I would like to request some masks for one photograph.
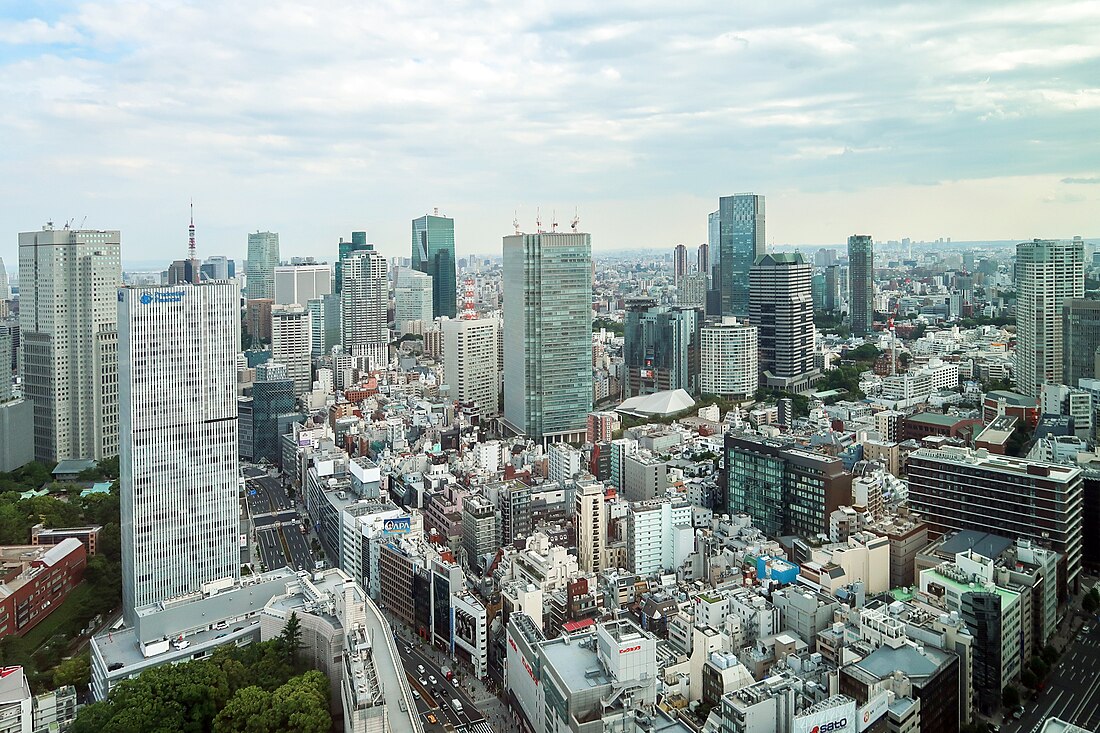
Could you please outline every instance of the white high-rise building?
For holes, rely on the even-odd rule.
[[[274,268],[274,304],[296,304],[304,306],[312,299],[320,298],[332,292],[332,272],[329,264],[300,264],[296,265],[279,266]]]
[[[474,319],[470,320],[442,320],[445,379],[450,389],[451,397],[465,403],[476,402],[484,415],[496,415],[500,413],[499,392],[499,376],[497,360],[497,344],[498,332],[496,319]]]
[[[230,271],[230,267],[233,262],[225,256],[219,255],[209,256],[203,261],[203,270],[209,270],[209,280],[225,280],[235,276]]]
[[[757,327],[738,321],[734,316],[722,317],[721,322],[711,323],[703,327],[700,332],[700,391],[704,394],[712,394],[728,399],[747,399],[756,393],[759,382],[758,351],[758,334]]]
[[[274,271],[279,263],[279,237],[278,233],[266,231],[262,232],[257,231],[248,235],[248,248],[246,290],[248,299],[274,299]]]
[[[312,348],[310,316],[305,307],[293,303],[293,305],[277,305],[272,308],[272,358],[275,362],[286,365],[287,376],[294,381],[295,394],[300,395],[310,391],[312,387],[311,360]]]
[[[120,428],[124,437],[120,449],[121,519],[124,617],[133,625],[136,609],[164,600],[201,591],[205,584],[239,580],[238,435],[235,358],[240,345],[239,288],[234,281],[118,289]]]
[[[374,361],[383,356],[389,343],[387,260],[369,245],[367,249],[355,251],[342,260],[341,318],[342,342],[346,351],[353,356],[370,356]]]
[[[1015,380],[1020,392],[1033,397],[1040,397],[1042,385],[1048,383],[1059,384],[1063,382],[1063,355],[1062,306],[1067,299],[1084,297],[1084,242],[1078,237],[1071,241],[1039,240],[1017,244],[1016,253],[1016,281],[1017,297],[1016,314],[1017,334]]]
[[[692,527],[692,505],[686,502],[666,499],[630,503],[627,513],[626,528],[627,569],[643,577],[659,572],[676,570],[694,549],[694,531]]]
[[[410,268],[400,268],[395,279],[394,303],[395,311],[395,328],[400,333],[410,332],[409,324],[416,322],[429,323],[433,320],[433,291],[432,276]]]
[[[2,258],[0,258],[0,301],[9,300],[11,299],[11,293],[8,275]]]
[[[604,551],[607,533],[607,513],[603,484],[596,482],[578,485],[575,497],[577,532],[578,565],[581,571],[587,573],[600,573],[603,569]]]
[[[35,459],[49,464],[65,458],[107,459],[118,454],[118,418],[117,339],[115,295],[121,280],[119,231],[55,229],[49,224],[40,231],[19,233],[20,307],[20,344],[24,397],[34,405]]]

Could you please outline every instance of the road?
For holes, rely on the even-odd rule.
[[[293,501],[287,493],[281,480],[257,468],[246,468],[242,471],[246,479],[245,498],[250,518],[253,524],[261,561],[264,567],[270,570],[286,566],[299,570],[313,570],[314,561],[308,540],[300,531],[302,519]]]
[[[1100,668],[1100,620],[1094,619],[1090,622],[1088,633],[1082,630],[1066,648],[1055,668],[1048,677],[1046,685],[1036,701],[1025,704],[1026,713],[1020,721],[1004,725],[1002,729],[1008,733],[1039,733],[1046,718],[1055,717],[1077,725],[1087,730],[1097,730],[1100,725],[1100,677],[1097,673]]]
[[[422,696],[418,702],[425,724],[425,730],[431,732],[444,730],[443,723],[449,723],[457,733],[494,733],[491,727],[466,693],[447,680],[441,669],[415,647],[415,643],[411,645],[398,638],[398,648],[402,663],[413,687]],[[438,720],[434,726],[427,718],[430,713]],[[454,705],[455,699],[460,702],[461,712]],[[419,667],[423,667],[424,672],[420,672]],[[430,682],[433,676],[436,683]]]

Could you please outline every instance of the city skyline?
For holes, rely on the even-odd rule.
[[[880,242],[895,238],[1013,239],[1087,237],[1100,191],[1100,152],[1090,131],[1098,101],[1093,48],[1080,43],[1100,26],[1100,11],[1088,4],[1015,3],[955,8],[951,14],[930,6],[839,5],[808,8],[678,6],[674,12],[607,3],[599,8],[454,6],[427,25],[412,8],[353,8],[301,18],[279,7],[60,5],[15,5],[0,15],[0,87],[21,115],[0,119],[0,134],[10,143],[0,231],[26,231],[50,219],[123,230],[134,243],[178,259],[186,246],[186,203],[195,198],[199,252],[240,256],[245,233],[259,228],[282,232],[288,253],[326,251],[339,234],[366,227],[385,256],[402,252],[408,219],[437,207],[455,219],[458,254],[494,248],[517,210],[533,223],[535,207],[566,221],[577,207],[600,252],[644,241],[658,247],[706,241],[705,215],[716,195],[749,189],[769,196],[769,243],[841,243],[853,231],[871,232]],[[518,55],[498,52],[500,34],[523,39]],[[0,257],[14,261],[12,238],[0,236]]]

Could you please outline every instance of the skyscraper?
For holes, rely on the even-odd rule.
[[[20,347],[22,351],[24,395],[34,406],[35,459],[49,464],[63,458],[107,459],[118,454],[118,409],[116,291],[121,279],[119,231],[58,229],[48,225],[40,231],[19,234],[20,305]]]
[[[353,356],[371,356],[376,362],[383,359],[389,340],[388,317],[388,263],[370,244],[365,249],[354,251],[342,260],[341,320],[342,328],[342,342],[346,351]]]
[[[0,258],[0,301],[11,300],[11,293],[8,275],[2,258]]]
[[[484,415],[498,415],[500,410],[499,399],[500,378],[497,366],[497,319],[450,319],[442,321],[444,364],[444,374],[452,398],[464,403],[476,402]]]
[[[848,238],[849,276],[849,317],[852,335],[862,336],[871,332],[874,314],[873,281],[874,268],[873,257],[873,241],[870,235],[853,235]]]
[[[265,363],[257,365],[251,394],[252,400],[252,440],[254,461],[265,459],[274,465],[281,465],[280,417],[293,413],[295,405],[295,384],[293,379],[288,376],[285,365],[270,360]]]
[[[332,272],[329,264],[301,264],[274,267],[274,303],[279,304],[296,304],[305,306],[310,299],[319,298],[332,292]]]
[[[585,233],[541,233],[506,236],[503,241],[504,313],[505,424],[511,430],[544,442],[560,440],[583,441],[586,430],[586,416],[592,406],[592,346],[591,342],[592,298],[591,237]]]
[[[1097,352],[1100,347],[1100,301],[1073,298],[1064,300],[1062,314],[1063,342],[1063,383],[1072,387],[1078,387],[1080,378],[1100,379],[1100,370],[1097,370]]]
[[[272,359],[276,362],[286,366],[288,377],[294,381],[295,394],[300,395],[310,391],[312,387],[311,356],[312,350],[310,318],[306,308],[300,305],[277,305],[272,308],[272,337],[271,341]]]
[[[119,289],[117,303],[121,434],[120,461],[123,606],[127,623],[134,624],[137,608],[201,590],[210,581],[239,578],[238,436],[235,362],[240,343],[239,287],[233,281],[200,284]]]
[[[702,312],[696,308],[660,306],[651,298],[638,298],[627,301],[624,331],[624,392],[626,397],[650,394],[663,390],[683,389],[694,395],[699,393],[699,332],[702,325]]]
[[[455,318],[457,311],[457,288],[455,262],[454,219],[439,215],[437,208],[434,215],[426,215],[412,221],[412,264],[414,268],[431,276],[433,288],[433,311],[436,317],[444,317]]]
[[[814,330],[811,285],[812,267],[804,261],[800,253],[768,253],[758,258],[751,271],[750,322],[758,328],[759,364],[766,386],[794,392],[803,392],[811,386],[817,375],[814,363]]]
[[[223,280],[235,277],[235,261],[224,256],[215,255],[207,258],[200,267],[204,280]]]
[[[834,264],[825,268],[824,279],[825,279],[823,305],[825,311],[829,313],[833,313],[840,310],[841,297],[840,296],[840,267]]]
[[[702,394],[718,396],[727,399],[741,400],[752,397],[758,389],[760,373],[758,359],[758,332],[756,327],[738,320],[734,317],[728,316],[715,323],[709,323],[702,328],[700,335],[701,351],[700,390]]]
[[[329,354],[333,347],[341,343],[340,312],[340,295],[331,293],[318,298],[310,299],[306,305],[310,315],[311,350],[312,355],[317,356]]]
[[[753,263],[765,252],[765,200],[763,195],[744,193],[719,198],[719,245],[718,282],[714,285],[721,295],[721,311],[723,315],[745,316],[749,309],[749,273]]]
[[[1072,241],[1038,240],[1018,244],[1016,250],[1016,278],[1017,300],[1016,311],[1017,337],[1015,375],[1017,388],[1023,393],[1035,397],[1040,396],[1042,383],[1063,383],[1062,307],[1067,298],[1082,298],[1084,294],[1083,243],[1079,237]]]
[[[682,244],[677,244],[674,250],[674,280],[677,285],[688,273],[688,256],[686,246]]]
[[[246,285],[248,299],[274,299],[274,271],[280,260],[279,253],[279,234],[267,231],[263,232],[258,232],[248,234],[247,280]]]
[[[697,250],[697,273],[702,276],[708,281],[710,277],[710,263],[709,244],[705,242],[700,244]]]
[[[399,269],[395,280],[394,301],[396,330],[400,333],[406,333],[407,323],[419,321],[423,328],[433,321],[433,278],[425,273],[407,267]]]
[[[334,276],[335,292],[340,294],[342,287],[342,261],[353,252],[365,250],[372,247],[367,243],[367,235],[365,231],[353,231],[351,241],[345,241],[342,237],[339,241],[338,246],[338,256],[334,268]]]

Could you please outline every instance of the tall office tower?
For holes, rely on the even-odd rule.
[[[824,309],[825,293],[825,274],[822,272],[815,272],[812,277],[811,284],[811,290],[813,306],[815,311]]]
[[[699,333],[702,324],[702,313],[700,309],[658,306],[655,300],[646,297],[627,300],[624,330],[624,389],[626,398],[667,390],[683,389],[694,395],[698,395],[700,362]]]
[[[425,325],[433,321],[433,278],[425,273],[407,268],[400,268],[395,279],[394,301],[396,330],[400,333],[408,332],[405,324],[418,321]]]
[[[13,331],[0,321],[0,472],[10,472],[34,460],[34,449],[33,432],[27,430],[27,426],[33,424],[33,406],[26,399],[13,399],[12,381],[13,373]]]
[[[10,289],[9,278],[2,258],[0,258],[0,301],[4,301],[11,300],[12,295]]]
[[[700,274],[690,274],[681,279],[678,286],[677,301],[680,306],[703,309],[705,308],[707,287],[707,278]]]
[[[1097,353],[1100,348],[1100,301],[1072,298],[1064,301],[1062,309],[1063,351],[1063,383],[1072,387],[1078,387],[1081,378],[1100,379],[1100,372],[1097,368]]]
[[[332,272],[329,264],[303,264],[275,267],[274,272],[274,303],[279,304],[296,304],[304,306],[310,299],[319,298],[332,292]]]
[[[718,269],[719,277],[715,287],[721,294],[721,313],[725,315],[746,316],[749,310],[750,272],[753,265],[765,252],[765,199],[763,195],[744,193],[719,198],[719,248],[720,256]]]
[[[688,257],[686,245],[681,244],[677,244],[674,250],[674,283],[679,284],[683,278],[687,276],[688,272]]]
[[[338,294],[330,293],[318,298],[311,299],[306,303],[310,316],[311,352],[313,356],[319,356],[331,353],[332,348],[340,344],[340,298]]]
[[[834,313],[840,310],[840,270],[839,266],[834,264],[827,267],[824,274],[825,282],[823,305],[825,312]]]
[[[454,220],[440,215],[437,208],[434,215],[426,215],[412,221],[412,267],[431,276],[433,287],[433,311],[436,317],[444,317],[454,318],[457,313],[457,288],[455,258]]]
[[[705,324],[700,331],[701,357],[700,392],[707,395],[713,395],[732,400],[748,399],[755,394],[759,386],[758,331],[755,326],[739,321],[734,317],[728,315],[718,322]]]
[[[497,319],[488,318],[484,319],[459,319],[442,321],[444,365],[444,374],[452,398],[464,403],[476,402],[481,409],[481,415],[497,415],[500,411],[499,388],[500,380],[497,365]]]
[[[252,385],[252,429],[253,461],[259,461],[266,458],[272,465],[280,465],[282,452],[280,423],[282,419],[294,414],[296,399],[296,389],[294,380],[288,375],[286,365],[270,360],[255,367],[255,379]],[[290,420],[282,420],[284,425]]]
[[[1063,383],[1062,309],[1066,299],[1084,297],[1083,242],[1079,237],[1072,241],[1038,240],[1017,244],[1015,277],[1017,294],[1016,316],[1017,334],[1015,377],[1018,390],[1026,395],[1038,397],[1043,383]]]
[[[720,211],[715,211],[708,214],[708,241],[707,245],[708,267],[706,274],[708,278],[708,287],[705,310],[706,316],[720,316],[722,299],[719,285],[720,279],[721,238]]]
[[[837,258],[837,253],[835,249],[829,248],[821,248],[815,253],[814,262],[815,266],[821,268],[825,268],[836,264]]]
[[[351,241],[346,241],[341,237],[338,244],[338,256],[334,268],[335,293],[340,293],[342,289],[342,264],[343,260],[354,252],[362,251],[373,248],[367,242],[367,236],[365,231],[353,231]]]
[[[20,323],[24,395],[34,406],[35,459],[49,464],[64,458],[89,458],[101,460],[118,455],[118,409],[116,291],[121,280],[119,231],[56,229],[47,224],[42,231],[19,233]]]
[[[870,235],[853,235],[848,238],[849,278],[849,317],[852,335],[861,336],[871,333],[874,314],[874,274],[873,241]]]
[[[1059,553],[1059,598],[1064,599],[1067,592],[1076,592],[1082,563],[1084,477],[1082,469],[1073,465],[1056,465],[949,446],[938,449],[922,448],[910,454],[907,465],[910,507],[925,519],[936,533],[964,530],[991,532],[1010,538],[1025,538]]]
[[[353,356],[370,356],[376,363],[385,361],[385,354],[389,341],[387,260],[369,245],[365,249],[354,251],[342,260],[341,321],[342,334],[341,339],[346,351]]]
[[[709,280],[710,274],[710,267],[709,244],[705,242],[700,244],[697,250],[697,263],[696,261],[697,274],[703,277],[705,282]]]
[[[312,390],[311,356],[312,346],[309,314],[304,306],[295,305],[277,305],[272,308],[272,335],[271,344],[272,358],[275,362],[286,365],[288,375],[294,382],[296,396]]]
[[[574,519],[576,523],[576,531],[579,569],[585,573],[601,573],[603,568],[607,528],[607,513],[603,485],[598,482],[581,483],[576,489]]]
[[[774,253],[761,256],[751,269],[751,283],[750,322],[758,328],[759,365],[766,386],[798,393],[807,390],[817,378],[814,359],[814,329],[811,287],[812,267],[804,261],[800,253]]]
[[[223,256],[211,256],[206,259],[201,266],[201,272],[204,280],[225,280],[235,277],[235,264],[233,260]]]
[[[506,236],[503,241],[505,364],[504,393],[504,421],[509,430],[546,443],[561,440],[575,442],[584,441],[587,414],[591,409],[593,396],[592,383],[591,301],[592,297],[591,236],[586,233],[541,233]]]
[[[239,478],[236,357],[240,344],[240,293],[235,281],[119,289],[117,299],[120,406],[120,461],[123,606],[127,623],[134,624],[137,609],[178,596],[200,592],[205,584],[225,579],[238,580],[240,567],[238,485]]]
[[[258,232],[248,234],[248,248],[246,290],[248,299],[274,299],[274,270],[279,264],[279,236],[276,232]]]

